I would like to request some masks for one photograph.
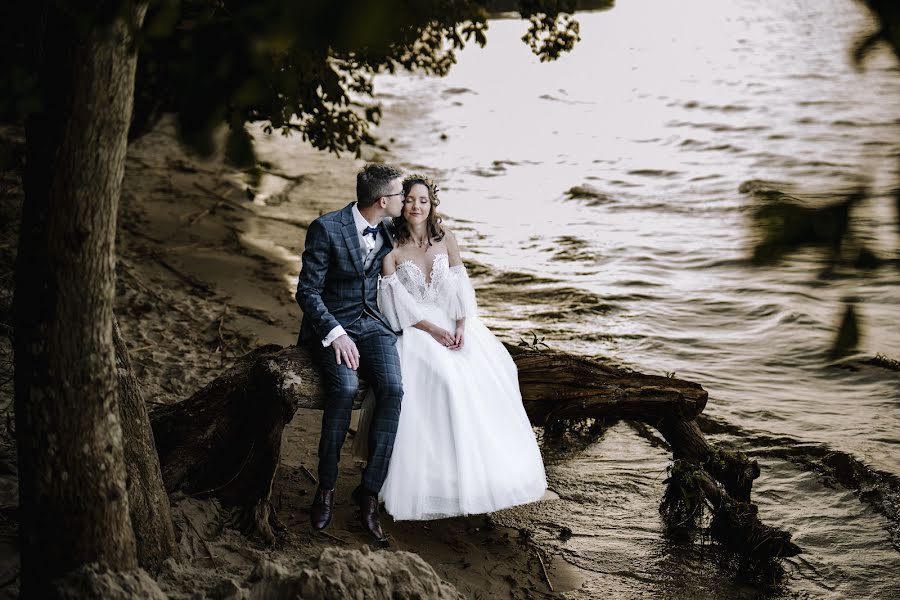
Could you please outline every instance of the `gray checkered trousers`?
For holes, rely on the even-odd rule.
[[[377,496],[386,475],[396,435],[403,392],[399,359],[396,347],[396,334],[376,306],[377,285],[383,257],[392,250],[391,235],[383,221],[379,226],[384,243],[367,268],[352,212],[352,203],[340,210],[323,215],[311,223],[308,229],[296,296],[303,313],[298,345],[306,344],[317,358],[322,371],[327,396],[323,415],[319,449],[318,481],[323,488],[334,488],[337,478],[340,454],[350,423],[352,403],[358,392],[358,373],[343,364],[337,365],[332,348],[323,348],[321,342],[333,328],[340,324],[357,346],[360,354],[359,373],[372,385],[376,402],[369,435],[369,455],[362,479],[364,491]]]

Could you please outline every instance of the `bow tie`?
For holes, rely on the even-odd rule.
[[[378,232],[378,228],[376,227],[366,227],[363,232],[363,236],[372,234],[373,240],[376,239]]]

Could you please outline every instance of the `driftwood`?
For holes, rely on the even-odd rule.
[[[187,400],[151,411],[151,421],[167,490],[215,497],[238,511],[243,529],[272,542],[273,513],[269,504],[272,483],[278,462],[282,429],[298,408],[322,409],[324,398],[320,376],[305,348],[265,345],[244,356],[228,371]],[[700,385],[671,377],[653,376],[622,370],[585,358],[554,351],[533,351],[507,346],[518,368],[524,407],[534,425],[548,428],[560,422],[630,419],[653,425],[671,446],[678,469],[673,468],[670,486],[691,484],[714,511],[712,533],[731,549],[744,547],[772,558],[797,554],[801,550],[790,541],[790,534],[762,525],[750,500],[752,481],[760,475],[759,464],[741,455],[720,450],[707,442],[694,420],[704,409],[708,396]],[[364,383],[354,406],[358,408],[366,392]],[[679,474],[691,473],[690,483]]]
[[[761,474],[758,463],[740,454],[724,451],[708,443],[695,420],[705,407],[709,394],[698,384],[670,377],[647,375],[618,369],[589,359],[560,352],[544,351],[538,352],[507,346],[517,365],[524,406],[533,424],[545,426],[564,421],[575,422],[587,419],[616,420],[623,418],[644,422],[656,428],[671,448],[677,465],[668,481],[670,485],[667,498],[684,496],[682,487],[693,487],[695,502],[707,501],[713,510],[711,534],[728,549],[749,560],[767,560],[799,554],[801,549],[792,542],[790,534],[763,524],[758,518],[756,506],[750,503],[752,483]],[[695,505],[686,507],[693,515],[699,512]],[[673,503],[663,502],[663,510]]]
[[[231,369],[186,400],[172,405],[157,406],[149,413],[165,488],[169,493],[178,492],[200,497],[216,497],[226,507],[234,509],[234,524],[245,533],[257,535],[269,544],[275,541],[272,526],[280,527],[270,503],[272,486],[279,461],[283,428],[292,418],[299,404],[293,392],[296,382],[306,378],[309,367],[296,363],[278,346],[262,346],[242,357]],[[285,368],[294,369],[290,373],[279,370]]]

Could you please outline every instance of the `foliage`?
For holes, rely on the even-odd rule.
[[[705,475],[701,467],[694,462],[677,459],[667,468],[668,476],[662,483],[667,484],[659,510],[671,527],[679,527],[698,524],[703,516],[706,501],[701,482]]]
[[[829,269],[833,269],[842,259],[842,251],[846,248],[850,232],[851,209],[867,197],[865,190],[859,190],[840,202],[820,207],[804,205],[800,200],[773,190],[759,187],[753,182],[747,182],[740,191],[749,191],[762,200],[762,204],[755,210],[753,216],[764,236],[754,249],[753,262],[758,265],[769,265],[779,261],[792,251],[808,246],[824,248],[828,254]]]
[[[228,143],[228,157],[237,164],[248,165],[254,158],[243,123],[262,121],[268,131],[300,134],[316,148],[337,153],[345,151],[359,153],[361,144],[372,141],[370,126],[379,122],[380,109],[373,101],[373,75],[405,68],[433,75],[445,75],[456,60],[456,53],[470,43],[485,45],[489,13],[487,0],[310,0],[303,2],[283,0],[151,0],[144,26],[138,34],[139,59],[132,138],[150,129],[163,112],[177,113],[180,138],[201,155],[214,152],[213,131],[226,122],[233,133]],[[7,59],[0,68],[0,120],[21,119],[40,110],[41,84],[26,53],[27,36],[40,35],[40,12],[48,3],[10,3],[0,8],[0,47]],[[569,15],[576,7],[575,0],[522,0],[515,3],[521,16],[530,22],[524,41],[543,60],[552,60],[573,47],[578,38],[578,24]],[[111,0],[100,2],[49,2],[78,15],[81,27],[101,27],[133,0]]]
[[[852,235],[853,208],[870,197],[865,188],[853,191],[840,200],[823,206],[808,206],[803,201],[765,186],[764,182],[750,181],[741,186],[740,192],[753,194],[761,203],[753,215],[755,223],[764,234],[753,250],[752,263],[758,266],[771,266],[799,249],[812,247],[825,250],[826,266],[820,277],[833,277],[837,267],[844,264],[858,270],[868,270],[882,267],[886,262]],[[874,30],[858,38],[850,53],[851,62],[860,70],[874,49],[883,44],[890,48],[900,62],[900,3],[893,0],[858,0],[872,13],[876,26]],[[853,351],[861,340],[861,329],[854,300],[845,299],[842,315],[828,355],[830,360],[835,360]],[[894,191],[897,228],[900,232],[900,186]]]
[[[520,337],[520,340],[517,346],[527,350],[536,352],[540,352],[544,349],[550,349],[550,346],[544,342],[545,337],[538,338],[537,332],[530,331],[532,338],[529,342]]]
[[[857,347],[860,339],[860,326],[853,303],[846,300],[843,315],[839,324],[836,336],[829,354],[829,359],[834,360],[849,353]]]
[[[770,266],[778,263],[802,248],[816,248],[824,251],[824,268],[820,273],[821,278],[832,278],[841,266],[859,270],[869,270],[879,268],[886,262],[880,258],[853,234],[851,225],[854,207],[866,200],[869,195],[865,189],[857,190],[839,201],[821,206],[811,206],[797,198],[784,194],[757,181],[749,181],[742,185],[740,192],[752,194],[761,203],[752,214],[757,227],[764,234],[753,250],[752,263],[757,266]],[[843,310],[836,334],[828,354],[829,359],[835,360],[853,351],[860,341],[861,332],[853,298],[845,298]]]
[[[888,357],[881,353],[877,353],[876,356],[863,362],[865,364],[876,366],[896,372],[900,372],[900,361]]]
[[[856,43],[852,52],[852,58],[855,65],[860,66],[875,47],[880,43],[887,43],[891,48],[896,56],[900,61],[900,4],[892,0],[858,0],[869,8],[876,20],[877,26],[874,31],[864,36]]]
[[[608,428],[615,424],[616,420],[610,420],[591,418],[564,418],[550,420],[544,425],[541,440],[542,451],[546,462],[562,460],[568,457],[576,456],[601,439]]]
[[[745,453],[737,451],[731,451],[715,446],[711,446],[703,462],[702,466],[723,471],[727,469],[729,464],[736,464],[747,463],[750,459]]]

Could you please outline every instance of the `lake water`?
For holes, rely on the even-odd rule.
[[[474,273],[484,320],[502,337],[513,340],[534,330],[554,348],[607,357],[649,373],[669,373],[701,383],[710,395],[704,426],[712,439],[752,454],[763,466],[753,492],[764,522],[790,530],[805,554],[786,562],[787,580],[773,588],[738,581],[724,569],[712,566],[697,546],[667,540],[657,510],[670,457],[621,423],[583,453],[547,467],[554,488],[560,495],[537,536],[552,541],[563,522],[579,535],[557,545],[562,558],[585,569],[586,583],[573,597],[599,596],[688,598],[775,597],[900,597],[900,373],[873,366],[854,370],[832,366],[827,357],[846,298],[853,298],[864,330],[859,355],[900,358],[898,239],[893,200],[900,149],[900,80],[893,57],[879,50],[859,73],[849,63],[851,42],[873,24],[860,5],[849,0],[621,0],[612,10],[578,14],[583,39],[573,52],[552,63],[540,63],[519,40],[526,26],[516,19],[491,21],[487,47],[466,49],[447,78],[406,74],[378,76],[375,89],[386,110],[377,134],[391,151],[382,157],[438,180],[446,222],[457,232]],[[760,201],[739,189],[752,180],[818,205],[834,201],[865,183],[871,197],[855,211],[852,235],[890,262],[869,272],[841,266],[833,277],[821,278],[825,257],[819,250],[803,250],[776,267],[753,267],[747,259],[760,235],[750,216]],[[280,162],[273,143],[265,158]]]

